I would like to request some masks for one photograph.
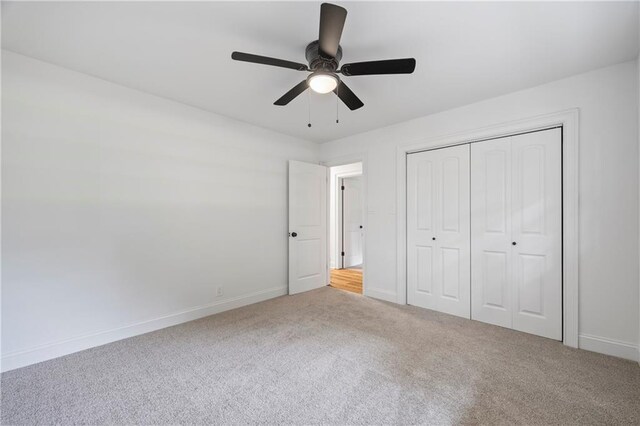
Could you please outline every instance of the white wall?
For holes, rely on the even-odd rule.
[[[321,159],[326,161],[358,153],[367,153],[366,183],[367,193],[367,237],[366,241],[368,289],[374,290],[369,294],[396,301],[396,147],[401,143],[414,142],[573,108],[580,107],[580,312],[579,327],[581,347],[631,358],[637,357],[639,333],[639,271],[638,228],[639,184],[638,173],[639,155],[638,144],[638,63],[632,61],[444,112],[420,118],[374,131],[323,144],[321,148]]]
[[[2,52],[2,228],[2,357],[4,370],[285,293],[287,281],[287,159],[318,162],[319,146],[8,52]],[[222,287],[223,295],[216,297],[216,287]]]
[[[338,234],[340,230],[337,222],[339,218],[339,214],[338,210],[340,207],[338,202],[337,181],[337,176],[343,177],[346,176],[362,175],[362,163],[358,162],[339,166],[330,167],[329,211],[330,215],[329,226],[329,236],[330,268],[340,268],[339,255],[339,238]]]
[[[637,69],[638,73],[638,102],[639,104],[638,111],[638,142],[640,146],[640,51],[636,64]],[[638,348],[638,361],[640,364],[640,333],[637,341],[639,341]],[[640,8],[638,8],[638,13],[639,11],[638,18],[640,22]],[[638,35],[640,42],[640,29]],[[640,178],[640,169],[639,171],[639,180]],[[639,334],[640,332],[640,324],[639,326]],[[640,231],[639,233],[639,240],[640,238]],[[639,322],[640,320],[640,314],[639,316]],[[639,266],[640,268],[640,261]],[[639,284],[640,287],[640,281]],[[640,305],[640,299],[639,302]],[[640,216],[639,219],[640,221]]]

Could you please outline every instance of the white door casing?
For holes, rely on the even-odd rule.
[[[327,168],[319,165],[295,161],[289,161],[289,294],[294,294],[318,288],[327,285]]]
[[[362,252],[362,243],[363,237],[362,233],[363,213],[361,191],[361,176],[356,177],[342,178],[343,194],[343,223],[344,249],[345,255],[343,259],[344,263],[342,266],[346,268],[362,264],[363,259]]]
[[[431,309],[463,317],[470,318],[470,267],[469,146],[465,145],[411,154],[407,158],[407,295],[409,304]]]
[[[561,130],[557,128],[471,144],[472,272],[472,318],[478,320],[558,340],[562,340],[562,223]]]

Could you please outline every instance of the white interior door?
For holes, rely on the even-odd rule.
[[[471,207],[472,287],[472,319],[510,328],[512,327],[512,271],[512,235],[511,214],[512,208],[511,183],[511,138],[503,138],[471,144]]]
[[[562,340],[562,273],[561,240],[562,236],[561,185],[561,129],[553,129],[471,144],[472,263],[472,318],[478,320],[558,340]]]
[[[414,305],[468,318],[470,318],[470,260],[469,145],[434,150],[407,155],[407,243],[408,303]]]
[[[562,341],[562,196],[561,129],[557,128],[512,137],[512,169],[513,183],[512,194],[513,212],[512,216],[513,252],[514,259],[512,271],[513,281],[513,329]]]
[[[347,268],[362,264],[363,258],[362,230],[363,216],[361,189],[361,176],[356,177],[342,178],[343,194],[343,222],[344,248],[343,267]]]
[[[327,169],[323,166],[290,160],[289,165],[289,294],[299,293],[327,285],[327,197],[326,193],[327,185]]]

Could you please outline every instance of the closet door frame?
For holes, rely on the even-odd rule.
[[[411,153],[438,148],[476,142],[558,127],[562,127],[562,237],[563,325],[563,343],[568,346],[578,348],[578,289],[579,277],[578,273],[579,259],[579,187],[578,183],[579,171],[578,165],[579,155],[579,110],[575,108],[550,114],[519,120],[436,138],[427,138],[403,142],[397,148],[396,156],[397,166],[397,177],[396,181],[397,191],[397,258],[396,301],[400,304],[407,304],[407,201],[406,193],[407,183],[407,155]]]

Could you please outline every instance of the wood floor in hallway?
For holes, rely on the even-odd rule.
[[[362,269],[331,269],[331,276],[330,285],[335,288],[359,294],[362,294]]]

